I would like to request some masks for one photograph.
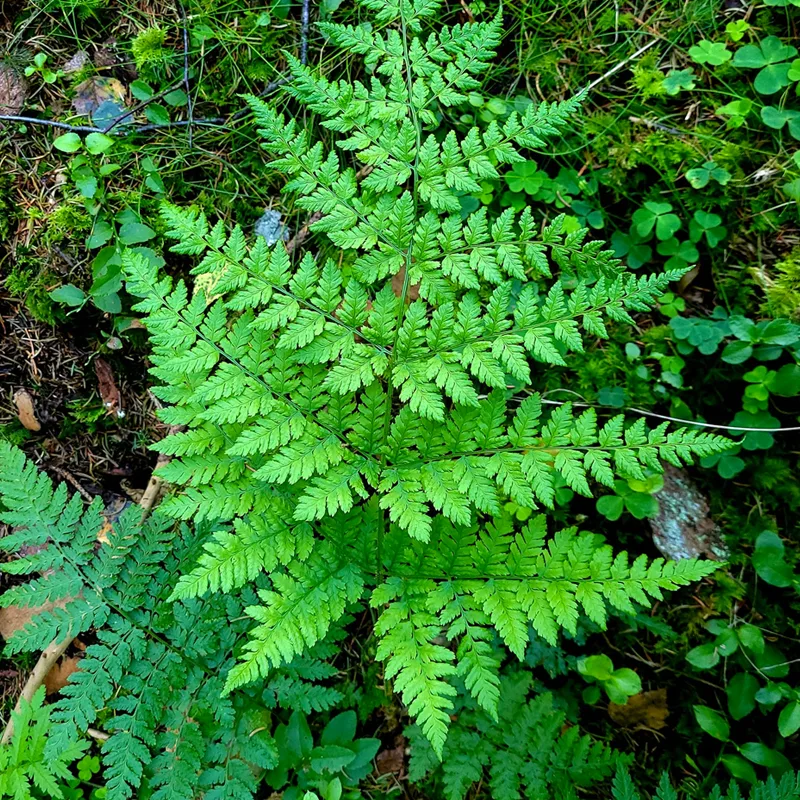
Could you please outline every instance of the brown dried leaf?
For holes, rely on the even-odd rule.
[[[49,611],[56,607],[64,607],[69,599],[64,599],[55,603],[49,602],[41,606],[35,607],[24,607],[11,606],[0,608],[0,636],[7,640],[17,631],[25,627],[31,620],[35,616],[45,611]]]
[[[397,297],[402,297],[402,292],[405,279],[406,271],[405,267],[402,267],[399,272],[392,277],[392,289]],[[419,298],[419,284],[408,285],[406,296],[407,302],[414,301]]]
[[[608,708],[609,715],[614,722],[622,727],[638,729],[659,730],[665,727],[669,711],[667,704],[667,689],[660,689],[642,693],[629,697],[627,705],[620,705],[613,703],[609,703]]]
[[[72,102],[73,107],[78,114],[90,116],[102,103],[110,100],[122,106],[125,96],[125,88],[121,82],[115,78],[101,77],[91,77],[79,84],[75,89],[75,95]]]
[[[17,407],[18,417],[21,423],[27,430],[34,431],[41,431],[41,424],[36,416],[34,402],[32,395],[24,389],[20,389],[14,394],[13,399]]]
[[[401,775],[404,769],[405,761],[406,739],[401,735],[397,735],[394,740],[395,747],[391,749],[387,749],[378,753],[375,759],[376,767],[376,772],[378,775],[391,774]]]
[[[681,277],[678,283],[678,293],[682,295],[693,282],[699,274],[699,266],[697,265]]]
[[[80,659],[74,656],[69,656],[63,658],[51,668],[45,677],[44,681],[45,691],[47,696],[57,693],[67,684],[70,676],[79,669]]]
[[[118,416],[123,416],[121,409],[122,398],[119,390],[116,384],[113,372],[109,364],[102,357],[97,357],[94,362],[95,371],[98,381],[98,389],[103,403],[109,414],[115,414]]]
[[[112,67],[119,63],[121,60],[116,52],[117,42],[114,37],[110,37],[99,46],[95,46],[94,64],[99,68]]]
[[[8,115],[15,115],[19,113],[27,96],[27,83],[23,77],[8,65],[0,64],[0,113]]]

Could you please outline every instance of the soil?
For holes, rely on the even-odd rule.
[[[64,323],[55,328],[34,320],[22,305],[0,296],[0,426],[9,426],[8,431],[21,430],[14,394],[23,389],[33,398],[35,415],[42,429],[30,433],[21,445],[29,457],[58,480],[66,480],[86,497],[101,495],[106,504],[146,486],[157,458],[144,443],[164,436],[164,427],[155,419],[155,402],[147,391],[144,358],[125,342],[122,353],[103,353],[101,361],[103,381],[99,385],[96,361],[100,358],[101,343],[83,340]],[[106,392],[109,374],[115,376],[120,401],[112,407],[105,406],[102,393]]]

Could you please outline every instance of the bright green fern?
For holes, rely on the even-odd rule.
[[[772,776],[751,786],[749,793],[743,792],[735,781],[731,781],[726,792],[719,786],[715,786],[708,794],[701,795],[709,800],[768,800],[796,800],[800,795],[800,773],[788,772],[777,780]],[[615,776],[612,786],[611,800],[642,800],[642,796],[635,787],[626,768],[622,766]],[[656,793],[652,796],[652,800],[682,800],[689,796],[673,788],[668,776],[665,772],[661,777]],[[701,797],[692,793],[691,797]]]
[[[542,369],[564,364],[589,341],[607,337],[606,323],[631,323],[630,313],[649,309],[679,274],[629,276],[602,242],[586,240],[587,230],[565,233],[561,217],[542,227],[530,209],[489,219],[484,209],[462,219],[460,197],[563,130],[577,111],[580,99],[536,104],[481,133],[433,135],[441,114],[466,102],[501,38],[502,18],[426,33],[436,0],[362,0],[375,25],[319,24],[324,34],[346,53],[365,56],[366,81],[330,82],[292,58],[288,93],[338,136],[331,151],[256,97],[249,100],[273,169],[286,175],[297,206],[316,216],[311,228],[340,253],[324,261],[258,240],[250,245],[239,226],[229,233],[196,210],[165,206],[163,216],[176,252],[196,259],[194,289],[173,281],[132,250],[125,258],[129,290],[136,295],[153,343],[152,369],[165,423],[184,427],[155,446],[173,459],[160,475],[181,489],[164,503],[163,512],[181,520],[232,522],[232,528],[210,534],[195,568],[181,579],[172,597],[183,600],[246,587],[267,573],[270,585],[246,611],[256,623],[225,683],[228,691],[260,682],[319,642],[352,604],[366,596],[379,611],[377,652],[396,688],[439,755],[444,746],[458,675],[488,714],[497,715],[498,665],[487,653],[493,629],[517,657],[524,651],[529,625],[551,643],[562,629],[573,631],[579,613],[604,626],[609,611],[625,611],[709,574],[715,566],[694,561],[675,564],[616,556],[598,537],[569,530],[548,539],[543,518],[521,529],[497,523],[506,498],[526,508],[552,508],[558,479],[583,496],[591,496],[590,481],[613,488],[615,477],[639,478],[665,461],[677,465],[726,449],[725,439],[704,433],[627,423],[621,415],[601,422],[592,408],[579,414],[568,404],[548,410],[533,388]]]

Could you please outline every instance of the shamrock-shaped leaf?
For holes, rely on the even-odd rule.
[[[701,459],[700,463],[702,467],[707,468],[716,467],[718,474],[725,479],[729,479],[734,477],[746,468],[746,462],[735,454],[739,452],[738,447],[733,450],[723,454],[715,454]]]
[[[750,24],[745,20],[737,20],[732,22],[727,23],[725,30],[726,34],[732,41],[736,42],[740,41],[748,30],[750,30]]]
[[[577,200],[572,203],[571,209],[578,219],[582,226],[588,226],[596,229],[600,229],[604,227],[604,218],[601,210],[582,200]]]
[[[522,161],[514,164],[511,171],[505,175],[505,179],[508,186],[511,191],[517,193],[524,192],[530,195],[535,195],[545,182],[546,176],[544,173],[539,171],[536,163],[532,161]]]
[[[724,43],[713,43],[707,40],[702,40],[690,48],[688,52],[693,61],[700,64],[709,64],[716,66],[723,64],[731,59],[732,54]]]
[[[691,241],[680,242],[674,237],[658,243],[657,249],[658,253],[670,257],[664,266],[668,269],[682,269],[692,263],[696,263],[699,257],[699,253],[697,249]]]
[[[680,313],[685,310],[686,306],[685,300],[671,292],[667,292],[660,298],[658,308],[662,314],[671,319],[675,317]],[[673,385],[682,385],[682,378],[679,382],[680,377],[666,367],[662,359],[662,367],[665,369],[661,379]]]
[[[731,424],[736,427],[761,429],[766,428],[778,428],[780,424],[779,420],[766,411],[759,411],[755,413],[740,411],[735,416]],[[767,431],[755,430],[745,434],[741,446],[748,451],[769,449],[774,443],[774,436]],[[737,432],[739,436],[743,432]]]
[[[728,333],[727,325],[713,319],[676,317],[670,321],[670,325],[677,339],[686,341],[691,345],[698,348],[703,355],[710,355],[716,351],[719,345]]]
[[[758,45],[747,45],[737,50],[732,62],[736,67],[755,69],[760,69],[754,83],[755,90],[762,94],[773,94],[788,85],[791,81],[788,75],[791,65],[787,61],[797,56],[797,48],[783,43],[777,36],[768,36]]]
[[[618,230],[613,233],[611,239],[611,244],[617,257],[626,259],[628,267],[632,269],[637,269],[652,259],[652,249],[649,245],[645,244],[643,239],[639,237],[635,230],[635,226],[633,226],[629,235]]]
[[[692,90],[695,86],[695,76],[693,68],[688,68],[681,70],[671,70],[668,75],[664,78],[662,85],[667,94],[671,96],[675,96],[682,90]]]
[[[680,228],[682,224],[680,218],[672,212],[672,206],[668,203],[649,202],[644,202],[644,207],[637,210],[632,217],[633,224],[632,229],[641,239],[648,239],[654,229],[658,239],[663,240],[671,238]]]
[[[795,139],[800,140],[800,111],[788,109],[781,109],[771,106],[764,106],[761,111],[761,117],[764,124],[773,129],[780,130],[788,123],[788,128],[789,132]]]
[[[611,521],[617,521],[625,509],[635,518],[639,520],[656,516],[659,512],[659,502],[653,495],[663,487],[663,479],[660,475],[652,478],[639,481],[631,480],[616,480],[614,486],[615,495],[607,495],[598,499],[596,505],[597,511]]]
[[[716,247],[724,238],[727,234],[727,230],[722,224],[722,218],[716,214],[699,210],[694,213],[693,219],[689,223],[690,240],[695,243],[699,243],[704,235],[710,248]]]
[[[728,117],[727,124],[727,128],[737,128],[744,124],[745,118],[753,108],[753,102],[745,98],[741,98],[724,105],[716,109],[715,114]]]
[[[712,160],[704,163],[701,167],[690,169],[686,174],[686,178],[693,187],[697,189],[704,188],[713,179],[721,185],[725,185],[731,180],[731,173],[725,169],[719,166]]]

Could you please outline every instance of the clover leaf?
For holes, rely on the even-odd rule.
[[[759,45],[747,45],[737,50],[732,62],[737,67],[760,70],[754,82],[754,88],[761,94],[769,95],[779,91],[790,83],[789,72],[792,66],[788,61],[796,56],[798,51],[795,47],[785,44],[777,36],[768,36]]]
[[[522,161],[514,164],[511,171],[505,175],[506,182],[510,190],[515,193],[524,192],[530,195],[535,195],[545,182],[546,176],[544,173],[539,171],[536,163],[532,161]]]
[[[771,106],[764,106],[761,111],[761,117],[764,124],[773,129],[780,130],[788,123],[788,129],[793,138],[800,140],[800,111],[788,109],[781,109]]]
[[[611,237],[611,244],[614,250],[615,254],[618,258],[625,258],[627,264],[630,269],[637,269],[652,259],[652,248],[635,232],[635,226],[632,225],[631,232],[627,234],[618,230],[613,233]]]
[[[704,188],[712,180],[724,186],[729,182],[732,177],[729,171],[717,165],[715,161],[711,160],[705,162],[702,166],[688,170],[686,174],[686,178],[693,187],[697,189]]]
[[[727,234],[727,229],[722,224],[722,219],[719,215],[712,213],[699,210],[694,213],[693,219],[689,223],[689,232],[690,240],[695,243],[699,243],[704,235],[709,247],[715,247],[724,239]]]
[[[764,410],[754,413],[746,411],[741,411],[736,414],[731,424],[732,426],[744,428],[780,428],[780,421]],[[771,433],[761,430],[755,430],[745,434],[741,444],[744,449],[749,451],[770,449],[774,443],[774,437]],[[742,431],[736,432],[741,435]]]
[[[736,42],[740,41],[751,27],[747,21],[743,20],[738,20],[727,23],[725,30],[726,34],[732,41]]]
[[[664,79],[662,84],[664,89],[668,95],[673,96],[677,95],[682,90],[692,90],[695,86],[695,76],[693,68],[688,68],[681,70],[671,70]]]
[[[680,242],[674,237],[660,243],[657,247],[657,251],[660,255],[671,256],[664,266],[668,269],[681,269],[686,268],[689,264],[696,263],[699,258],[699,253],[697,249],[691,241]]]
[[[707,40],[702,40],[690,48],[688,52],[693,61],[700,64],[710,64],[714,66],[718,66],[728,61],[732,58],[732,54],[724,43],[713,43]]]
[[[632,229],[641,239],[648,239],[654,229],[658,239],[663,240],[669,239],[680,229],[682,224],[680,218],[672,212],[671,203],[644,202],[644,207],[637,210],[632,217],[633,224]]]
[[[744,124],[745,118],[753,109],[753,102],[746,98],[741,98],[724,105],[716,109],[715,114],[728,117],[726,127],[731,128],[737,128]]]
[[[704,468],[716,467],[718,475],[726,480],[734,477],[745,469],[746,465],[745,461],[736,455],[740,448],[736,448],[723,454],[716,454],[702,458],[699,464]]]

